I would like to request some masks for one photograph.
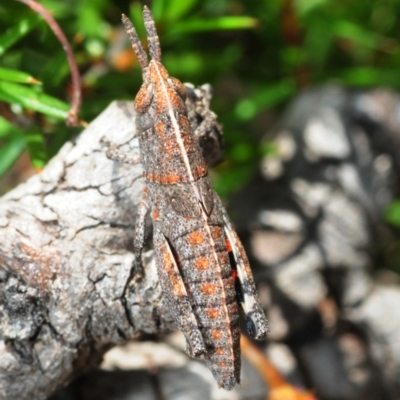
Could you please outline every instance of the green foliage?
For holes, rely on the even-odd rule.
[[[261,0],[257,1],[235,0],[153,0],[150,5],[153,11],[162,45],[164,63],[172,75],[195,84],[210,82],[215,88],[214,109],[224,127],[227,159],[213,174],[218,189],[223,196],[238,187],[251,176],[260,155],[272,152],[271,148],[259,148],[259,139],[275,120],[276,111],[286,103],[303,87],[332,81],[355,86],[387,85],[400,88],[400,55],[398,39],[400,3],[392,0],[341,1],[333,0]],[[0,38],[0,102],[8,105],[16,120],[25,116],[30,121],[28,131],[19,123],[9,124],[0,115],[0,177],[26,148],[35,166],[40,168],[76,131],[64,126],[70,94],[70,72],[64,51],[52,32],[41,17],[22,4],[12,0],[0,3],[0,23],[3,28]],[[141,75],[136,62],[124,51],[129,48],[120,20],[121,12],[128,14],[143,39],[142,2],[122,0],[41,0],[42,4],[51,11],[71,43],[81,72],[84,91],[81,118],[89,122],[114,99],[132,99],[140,86]]]
[[[386,222],[398,228],[400,228],[400,200],[395,200],[386,208],[385,215]]]

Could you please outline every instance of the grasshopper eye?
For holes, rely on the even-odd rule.
[[[183,83],[178,80],[177,78],[171,77],[169,79],[168,77],[168,82],[171,86],[178,94],[183,100],[185,100],[187,95],[186,90],[186,89]]]
[[[151,84],[143,84],[136,96],[135,98],[134,105],[135,110],[139,113],[143,113],[147,111],[149,108],[153,99],[154,95],[153,85]]]

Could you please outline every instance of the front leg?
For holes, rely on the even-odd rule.
[[[202,117],[204,118],[195,130],[195,136],[200,139],[201,138],[210,134],[210,132],[214,130],[217,132],[221,132],[221,128],[217,122],[216,121],[216,117],[214,113],[210,112],[203,114]],[[219,134],[222,135],[222,133]]]
[[[209,166],[214,166],[220,163],[223,159],[224,151],[223,147],[222,134],[222,130],[221,126],[217,123],[215,114],[209,111],[201,115],[203,119],[198,126],[194,129],[194,134],[200,144],[204,158]]]
[[[106,155],[110,160],[123,163],[132,165],[136,165],[140,163],[141,161],[139,156],[133,156],[130,154],[122,151],[113,143],[112,142],[109,146],[108,150],[106,151]]]

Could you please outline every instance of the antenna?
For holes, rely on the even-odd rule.
[[[151,59],[161,62],[161,49],[159,39],[156,28],[153,16],[147,6],[144,6],[143,13],[144,24],[147,34],[149,50]]]
[[[146,53],[141,43],[136,31],[131,22],[126,16],[125,14],[122,14],[122,21],[125,27],[125,29],[130,40],[135,54],[143,72],[148,65],[148,58]]]

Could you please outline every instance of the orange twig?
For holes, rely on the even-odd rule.
[[[288,383],[279,372],[272,364],[264,353],[257,347],[245,336],[241,334],[241,347],[243,356],[249,361],[258,372],[265,382],[270,391],[267,400],[317,400],[315,396],[310,392],[295,387]]]

